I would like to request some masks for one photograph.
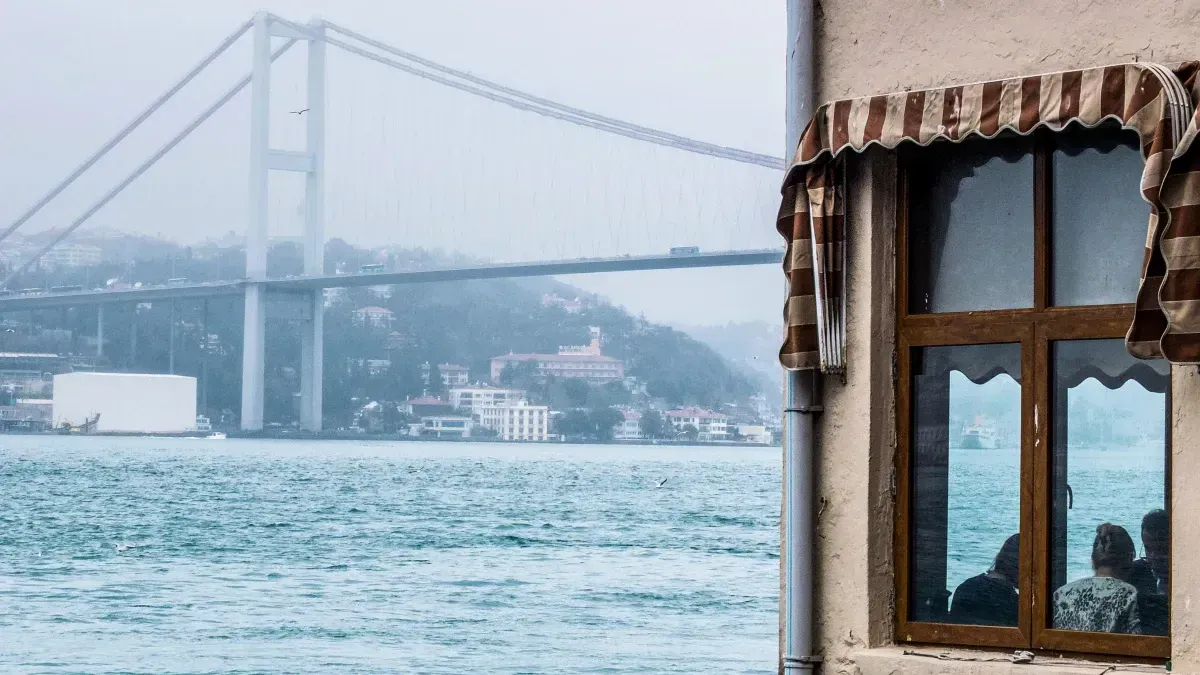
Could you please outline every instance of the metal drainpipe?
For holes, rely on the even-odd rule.
[[[814,415],[820,411],[817,395],[821,383],[818,371],[789,371],[786,376],[785,441],[785,521],[784,639],[783,670],[785,675],[810,675],[822,658],[813,654],[813,545],[814,541],[813,496]],[[813,0],[787,0],[788,49],[786,75],[786,156],[790,162],[804,127],[812,116],[814,96],[813,60]]]

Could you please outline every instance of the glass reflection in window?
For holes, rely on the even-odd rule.
[[[1075,128],[1056,136],[1057,149],[1053,157],[1053,216],[1051,225],[1052,295],[1054,305],[1082,305],[1131,303],[1135,301],[1147,232],[1149,205],[1140,197],[1140,179],[1144,166],[1136,133],[1112,128],[1088,130]]]
[[[998,141],[967,141],[960,144],[936,144],[922,150],[910,171],[909,298],[910,312],[919,313],[1031,308],[1033,299],[1033,160],[1031,140],[1025,139]]]
[[[1018,626],[1020,486],[1021,386],[1012,375],[1020,376],[1020,346],[1015,344],[915,348],[913,352],[912,413],[913,533],[910,582],[910,619],[920,621],[1001,626]]]
[[[1053,346],[1052,454],[1053,497],[1050,580],[1052,585],[1051,627],[1065,630],[1154,635],[1168,634],[1169,517],[1166,510],[1167,410],[1168,365],[1160,361],[1137,361],[1127,353],[1122,339],[1055,342]]]

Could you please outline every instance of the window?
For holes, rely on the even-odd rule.
[[[1139,192],[1142,162],[1133,132],[1104,127],[1053,134],[936,144],[907,152],[902,163],[897,251],[897,352],[898,496],[896,535],[898,640],[902,641],[1164,658],[1169,657],[1170,405],[1168,364],[1133,359],[1122,341],[1131,320],[1149,211]]]

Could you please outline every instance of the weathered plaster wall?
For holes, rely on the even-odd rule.
[[[1005,675],[1018,672],[1042,675],[1096,673],[1096,665],[1060,661],[1021,666],[985,660],[997,656],[954,650],[955,661],[907,654],[893,646],[892,565],[894,414],[891,362],[894,339],[894,162],[889,154],[876,151],[856,161],[850,181],[848,334],[849,370],[845,384],[827,380],[824,389],[826,411],[818,422],[816,608],[817,649],[825,658],[822,675],[946,674]],[[817,101],[1115,63],[1137,59],[1169,63],[1200,58],[1200,0],[1051,0],[1023,3],[989,0],[821,0],[817,10]],[[1200,673],[1200,565],[1200,519],[1189,516],[1200,512],[1200,394],[1200,373],[1193,367],[1175,369],[1173,435],[1173,672]]]
[[[895,161],[890,153],[875,151],[851,165],[849,211],[853,257],[848,269],[848,357],[850,364],[845,384],[827,378],[824,389],[826,411],[817,424],[816,486],[817,512],[816,644],[825,659],[823,674],[856,674],[854,656],[859,650],[888,643],[892,634],[892,578],[890,557],[893,526],[891,489],[893,468],[894,426],[892,419],[891,346],[894,341],[894,229]]]
[[[1138,59],[1169,63],[1200,57],[1200,0],[1041,0],[1020,2],[988,0],[817,0],[816,68],[818,101],[1086,67]]]
[[[1172,555],[1171,590],[1173,672],[1200,673],[1200,518],[1196,517],[1200,512],[1200,443],[1200,372],[1196,366],[1176,366],[1172,373],[1171,481]]]

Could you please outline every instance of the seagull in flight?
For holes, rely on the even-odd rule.
[[[302,115],[310,110],[309,108],[307,108],[297,111],[290,111],[290,114],[301,115]]]
[[[661,488],[667,483],[668,479],[669,478],[663,478],[662,480],[657,482],[656,484],[656,488]]]

